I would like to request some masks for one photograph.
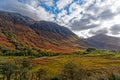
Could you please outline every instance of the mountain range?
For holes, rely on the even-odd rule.
[[[100,34],[96,35],[86,39],[81,39],[77,41],[78,44],[83,46],[95,48],[105,50],[120,50],[120,38],[116,37],[109,36],[104,34]]]
[[[27,47],[28,48],[42,50],[49,50],[53,52],[62,52],[67,53],[72,52],[78,49],[84,49],[88,47],[92,47],[101,49],[116,50],[120,50],[120,38],[113,37],[101,34],[85,39],[79,37],[70,30],[63,26],[61,26],[53,22],[43,21],[36,21],[30,18],[17,13],[10,12],[0,11],[0,49],[5,48],[12,49],[10,50],[19,49],[23,49]]]
[[[0,46],[2,47],[6,47],[10,49],[16,49],[20,48],[27,47],[34,49],[45,49],[55,52],[70,52],[77,48],[84,48],[81,46],[79,46],[75,41],[80,38],[79,37],[68,29],[64,27],[52,22],[42,21],[35,21],[29,17],[23,16],[20,14],[8,12],[2,11],[0,11]]]

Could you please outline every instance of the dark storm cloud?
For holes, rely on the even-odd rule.
[[[113,12],[109,9],[106,9],[108,10],[104,10],[100,15],[99,13],[98,19],[100,19],[104,20],[113,18],[116,14],[117,13],[111,13]]]
[[[110,30],[111,30],[112,34],[116,35],[120,33],[120,25],[116,25],[112,26]]]
[[[87,19],[84,19],[79,21],[74,21],[74,23],[73,22],[71,26],[72,26],[71,29],[76,31],[79,31],[79,30],[85,30],[86,29],[94,28],[98,26],[97,24],[90,24],[90,20]],[[90,25],[89,24],[90,24]]]
[[[74,21],[71,25],[71,29],[76,31],[88,29],[97,27],[98,26],[100,25],[98,24],[91,23],[91,20],[96,20],[96,17],[93,16],[89,14],[84,14],[83,19],[81,19],[78,21]]]
[[[83,18],[85,17],[86,19],[82,19],[78,21],[74,21],[71,26],[72,26],[72,29],[75,30],[81,30],[93,28],[100,26],[100,24],[95,24],[90,21],[93,20],[94,22],[98,21],[102,22],[102,21],[111,19],[112,18],[117,14],[115,13],[111,13],[113,12],[109,9],[107,9],[105,10],[98,15],[99,16],[94,15],[86,14],[83,15]],[[98,10],[97,11],[96,7],[94,12],[98,13],[97,12]],[[92,25],[87,25],[90,24]]]
[[[94,35],[99,34],[104,34],[108,33],[108,29],[104,28],[96,31],[92,30],[91,29],[89,33]]]
[[[71,26],[73,27],[71,29],[78,31],[92,29],[87,33],[90,34],[94,35],[99,34],[106,34],[110,31],[109,28],[110,27],[112,26],[106,26],[108,27],[103,26],[102,30],[101,28],[102,26],[102,22],[112,20],[115,16],[119,14],[120,13],[115,12],[114,14],[111,9],[107,8],[102,10],[102,11],[100,11],[101,9],[98,7],[93,6],[88,8],[87,7],[88,13],[89,14],[84,14],[83,17],[84,18],[86,19],[82,19],[78,21],[74,21]],[[113,24],[114,26],[111,28],[112,34],[118,34],[120,31],[120,26]],[[95,22],[97,21],[101,22],[97,24],[93,23]],[[99,29],[96,31],[94,31],[94,27],[95,28]],[[88,12],[92,12],[95,14],[93,15],[92,13],[92,15]]]

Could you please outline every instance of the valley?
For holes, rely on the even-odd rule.
[[[97,80],[101,79],[110,80],[117,80],[119,78],[120,72],[120,52],[108,52],[110,51],[105,52],[100,50],[97,50],[93,51],[88,54],[84,54],[84,51],[78,51],[80,52],[76,54],[76,52],[69,54],[66,55],[66,54],[54,56],[49,57],[49,56],[42,57],[38,57],[22,56],[0,56],[0,62],[8,62],[24,60],[29,61],[32,65],[32,69],[31,67],[30,71],[35,72],[39,70],[40,69],[42,69],[46,71],[45,75],[44,73],[40,75],[44,75],[46,76],[42,76],[43,80],[54,80],[54,78],[56,78],[55,80],[64,80],[63,77],[67,77],[64,79],[69,80],[80,80],[78,79],[82,77],[82,79],[81,80],[85,79],[86,80]],[[73,76],[74,79],[70,79],[69,76],[69,68],[70,68],[70,72],[74,71],[74,70],[79,72],[73,72],[73,74],[77,74],[78,74],[78,78],[76,75]],[[62,71],[65,67],[65,72],[68,68],[68,72],[62,73]],[[65,66],[68,64],[69,65],[66,69]],[[71,66],[72,66],[74,67],[71,68]],[[30,75],[29,78],[31,78]],[[36,80],[38,79],[33,79]]]
[[[77,36],[77,35],[67,28],[63,26],[61,26],[53,22],[45,21],[36,21],[30,18],[17,13],[8,12],[2,11],[0,11],[0,80],[120,80],[120,38],[108,36],[109,35],[102,34],[96,35],[85,39]]]

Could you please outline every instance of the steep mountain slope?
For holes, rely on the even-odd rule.
[[[75,43],[76,40],[80,38],[77,36],[72,32],[66,28],[58,25],[54,23],[50,22],[40,21],[39,22],[27,17],[21,15],[16,13],[12,13],[8,12],[0,11],[0,44],[2,48],[3,46],[12,49],[20,49],[24,47],[28,47],[38,49],[45,49],[50,50],[56,52],[70,52],[79,47],[83,48]]]
[[[36,30],[36,33],[40,35],[43,39],[49,42],[55,44],[53,45],[62,46],[67,46],[71,47],[75,45],[73,44],[78,38],[79,40],[79,37],[69,30],[67,28],[60,26],[57,24],[51,22],[39,21],[41,22],[36,22],[30,26],[35,32]]]
[[[9,43],[10,44],[11,44],[13,48],[17,48],[17,45],[23,45],[25,46],[36,47],[34,48],[38,47],[42,47],[43,45],[42,39],[39,37],[40,36],[36,34],[35,31],[34,31],[30,28],[24,25],[19,24],[15,24],[11,21],[5,20],[7,19],[0,18],[0,35],[1,33],[0,38],[5,39],[3,40],[1,40],[0,43],[1,44],[1,41],[3,41],[7,40]],[[36,44],[40,44],[41,45],[36,45]],[[3,46],[5,45],[3,44],[1,45]],[[3,42],[7,44],[6,45],[8,44],[5,42]],[[9,46],[8,48],[10,48]]]
[[[99,34],[100,35],[96,35],[92,37],[86,39],[80,40],[78,42],[79,44],[85,46],[92,47],[100,49],[114,50],[120,50],[120,38],[108,36],[107,35]]]

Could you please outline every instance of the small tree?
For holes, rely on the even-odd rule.
[[[14,63],[15,62],[7,62],[2,64],[1,63],[0,72],[1,74],[6,77],[7,80],[10,80],[12,75],[13,75],[16,69],[16,67]]]
[[[20,73],[20,80],[28,80],[28,75],[29,71],[32,67],[32,64],[27,60],[23,60],[21,64]]]
[[[94,48],[87,48],[85,52],[83,53],[85,54],[87,54],[92,53],[90,52],[97,50]]]
[[[87,76],[87,71],[81,66],[80,65],[77,71],[77,75],[76,76],[77,80],[84,80],[85,79],[86,80]]]
[[[16,69],[13,75],[14,77],[13,76],[14,79],[12,80],[30,80],[29,77],[31,76],[28,76],[30,72],[30,70],[32,67],[32,65],[29,60],[23,59],[25,60],[15,60],[16,68]]]
[[[76,65],[74,63],[70,62],[69,62],[66,64],[65,65],[62,71],[61,76],[63,80],[76,80],[74,78],[76,77],[74,77],[76,73]]]
[[[40,69],[36,72],[37,80],[42,80],[43,78],[46,74],[46,70],[44,69]]]

